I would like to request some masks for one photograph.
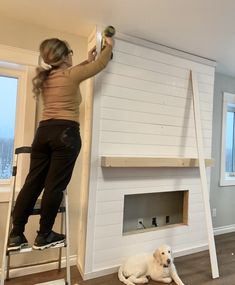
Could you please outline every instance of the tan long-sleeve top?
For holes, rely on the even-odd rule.
[[[81,103],[82,99],[80,91],[79,84],[86,79],[95,75],[104,69],[111,57],[112,47],[107,45],[105,49],[102,51],[97,60],[83,65],[77,65],[67,69],[61,70],[52,70],[46,81],[44,83],[42,92],[43,106],[43,120],[54,119],[63,119],[67,120],[78,121],[79,117],[79,106]]]

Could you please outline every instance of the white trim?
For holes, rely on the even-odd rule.
[[[214,228],[214,234],[215,236],[228,233],[235,232],[235,224],[230,224],[232,225],[228,225],[220,227]]]
[[[141,46],[149,48],[168,54],[182,58],[193,61],[199,63],[214,67],[216,67],[217,64],[215,60],[206,58],[190,53],[177,49],[168,46],[153,42],[150,41],[142,38],[135,37],[117,32],[115,35],[115,38]]]
[[[11,76],[17,76],[19,80],[17,102],[16,119],[16,123],[15,127],[16,131],[15,134],[15,138],[14,146],[20,146],[24,144],[25,137],[26,113],[26,105],[28,101],[27,97],[30,92],[27,90],[28,86],[28,82],[30,70],[29,69],[38,65],[38,57],[39,53],[34,51],[13,47],[5,45],[0,45],[0,67],[3,74]],[[6,188],[1,182],[0,189],[0,202],[7,202],[8,196],[5,191],[1,192],[1,188]],[[17,180],[20,185],[21,178],[19,174]],[[22,160],[19,163],[19,167],[21,167]],[[17,118],[20,115],[21,120],[17,119]],[[9,191],[11,186],[8,185]]]
[[[221,153],[220,172],[220,186],[230,186],[235,185],[235,179],[232,177],[230,180],[229,178],[225,176],[225,172],[226,154],[226,136],[227,116],[227,104],[230,103],[235,104],[235,94],[231,93],[224,92],[223,95],[222,123],[222,128],[221,147]]]
[[[204,153],[203,142],[202,129],[200,113],[199,95],[197,75],[196,71],[191,70],[191,75],[193,94],[193,103],[194,117],[195,125],[196,139],[198,155],[199,163],[199,167],[202,191],[206,222],[207,234],[208,238],[210,258],[212,274],[212,278],[218,278],[219,274],[217,258],[215,246],[211,214],[208,184],[207,179],[205,164]]]
[[[18,268],[10,270],[10,278],[14,278],[27,275],[44,272],[57,269],[58,267],[58,262],[54,262],[52,263],[48,263],[41,265],[37,265],[26,267]],[[77,255],[71,255],[69,261],[70,261],[70,265],[72,266],[76,265],[77,261]],[[66,266],[66,258],[62,256],[62,260],[61,264],[62,268],[65,268]]]
[[[111,274],[116,273],[118,270],[119,266],[115,266],[113,267],[100,269],[95,271],[82,274],[81,274],[84,281],[95,278],[100,277]],[[207,250],[208,250],[208,244],[202,244],[191,248],[175,251],[174,252],[174,257],[178,257],[192,254]]]
[[[28,50],[0,44],[0,61],[22,65],[33,66],[37,66],[38,64],[38,59],[39,53],[31,50]]]
[[[94,91],[95,96],[93,98],[93,106],[92,123],[91,156],[90,167],[89,190],[88,200],[87,231],[86,241],[85,260],[85,271],[91,271],[93,267],[93,258],[94,250],[93,252],[94,242],[95,219],[96,203],[96,197],[98,178],[98,167],[100,166],[100,162],[97,158],[99,157],[99,148],[100,126],[100,120],[97,120],[97,118],[100,118],[101,102],[100,89],[101,91],[101,82],[100,78],[103,74],[99,74],[95,76]],[[96,46],[99,47],[100,43],[98,37],[98,33],[99,35],[101,29],[97,27],[96,36]]]

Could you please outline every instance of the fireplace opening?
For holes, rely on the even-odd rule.
[[[154,193],[150,193],[127,195],[124,196],[124,203],[123,234],[128,234],[152,230],[157,230],[162,228],[188,224],[188,200],[189,190],[179,190],[181,191],[162,192]]]

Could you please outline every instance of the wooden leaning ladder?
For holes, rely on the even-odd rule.
[[[190,77],[192,84],[193,101],[193,105],[195,125],[196,140],[198,153],[199,165],[201,183],[203,199],[204,206],[206,219],[207,232],[210,258],[212,274],[212,278],[218,278],[219,274],[217,258],[214,238],[210,206],[209,197],[209,193],[207,180],[205,163],[203,147],[203,141],[201,121],[200,114],[199,95],[197,75],[195,71],[191,70],[190,73]]]
[[[1,273],[1,285],[5,285],[5,279],[9,279],[10,268],[11,269],[14,267],[10,267],[10,258],[14,255],[28,252],[29,253],[33,251],[31,246],[26,247],[16,251],[9,251],[7,248],[8,240],[12,225],[12,212],[14,207],[15,199],[16,177],[17,171],[18,155],[21,154],[31,153],[31,147],[20,147],[15,150],[14,164],[12,173],[12,177],[13,183],[10,195],[8,213],[7,221],[6,226],[5,238],[3,252],[2,264]],[[66,280],[62,279],[44,283],[47,284],[55,284],[59,285],[62,284],[71,285],[70,268],[70,264],[69,260],[70,254],[69,231],[68,201],[67,189],[63,190],[64,198],[62,203],[57,213],[61,213],[61,233],[65,232],[66,238],[65,243],[55,246],[59,251],[59,255],[57,260],[54,260],[30,265],[35,266],[54,262],[58,262],[58,269],[61,270],[62,252],[62,248],[65,247],[66,255]],[[40,214],[40,200],[38,200],[33,210],[32,215],[36,215]],[[23,266],[15,267],[14,268],[21,268],[29,266],[27,265]],[[39,284],[44,284],[43,282]]]

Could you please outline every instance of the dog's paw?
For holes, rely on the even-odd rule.
[[[149,281],[150,280],[146,277],[143,277],[142,282],[144,283],[148,283]]]
[[[144,284],[149,282],[149,279],[146,277],[139,277],[138,279],[138,283]],[[137,282],[137,280],[134,281]]]
[[[164,278],[162,281],[165,283],[171,283],[172,282],[172,278],[168,277]]]

